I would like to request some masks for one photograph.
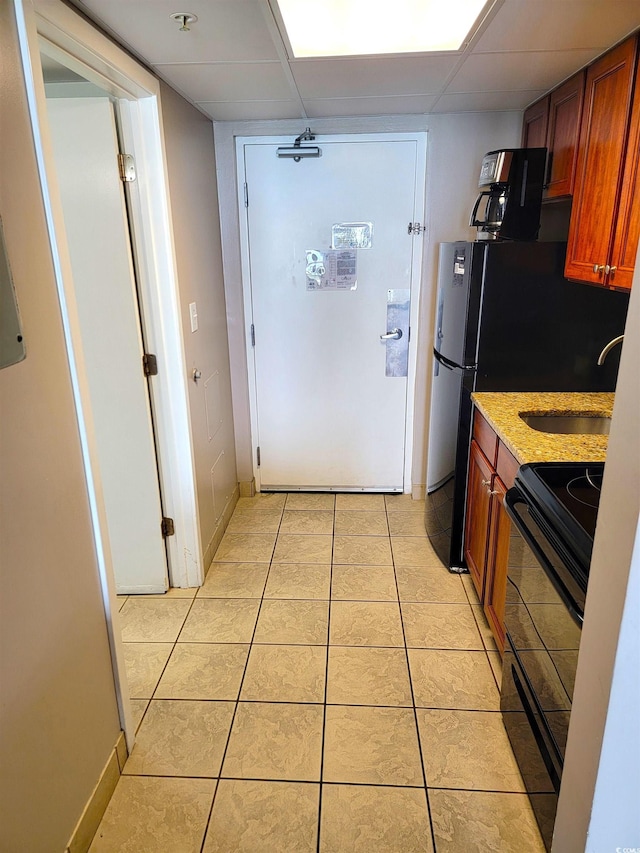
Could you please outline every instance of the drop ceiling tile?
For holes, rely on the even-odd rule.
[[[229,63],[156,65],[156,70],[168,82],[184,93],[193,101],[204,102],[245,100],[290,100],[292,95],[291,88],[279,62],[268,63]]]
[[[337,98],[344,97],[434,94],[439,92],[459,59],[458,56],[441,56],[422,57],[390,57],[325,60],[294,60],[290,65],[302,98]]]
[[[304,104],[308,118],[314,118],[340,116],[372,116],[406,114],[424,114],[429,112],[437,99],[436,95],[417,95],[411,96],[376,97],[328,99],[305,99]]]
[[[536,51],[520,53],[496,53],[473,54],[468,57],[447,88],[445,93],[521,90],[528,89],[539,89],[548,90],[594,58],[599,53],[597,49],[566,51]]]
[[[175,0],[83,0],[82,6],[106,25],[151,64],[186,61],[265,60],[279,58],[258,0],[191,0],[183,5]],[[169,17],[173,12],[187,11],[197,15],[198,21],[192,24],[189,32],[180,32],[178,24]]]
[[[640,5],[637,0],[611,0],[605,3],[600,0],[521,0],[506,0],[474,48],[474,53],[489,51],[560,50],[595,48],[601,51],[622,38],[629,32],[640,25]]]
[[[546,90],[542,89],[537,90],[464,93],[443,94],[438,100],[431,112],[436,113],[453,113],[475,111],[488,111],[521,110],[544,94]]]
[[[197,106],[215,121],[234,121],[257,120],[286,119],[296,119],[304,117],[298,102],[294,101],[237,101],[235,102],[198,102]]]

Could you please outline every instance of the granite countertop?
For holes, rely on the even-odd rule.
[[[534,462],[567,461],[593,462],[605,460],[608,441],[608,435],[569,435],[545,433],[531,428],[519,417],[520,413],[533,414],[546,414],[550,413],[574,415],[588,414],[612,416],[614,393],[584,393],[574,392],[562,393],[540,392],[477,392],[471,396],[476,406],[520,464]]]

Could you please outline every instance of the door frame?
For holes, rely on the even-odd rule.
[[[250,267],[248,208],[245,204],[245,163],[244,150],[246,145],[291,145],[291,136],[239,136],[235,138],[237,193],[239,212],[240,252],[245,329],[245,340],[248,380],[252,463],[256,491],[261,492],[260,469],[257,464],[258,426],[257,393],[255,351],[252,345],[251,327],[253,322],[253,310]],[[403,493],[412,494],[413,429],[415,405],[415,388],[417,365],[417,343],[419,339],[419,310],[423,253],[423,241],[426,233],[423,229],[420,235],[407,239],[420,240],[419,246],[414,246],[412,256],[409,358],[405,410]],[[416,177],[412,221],[425,224],[426,206],[427,131],[397,133],[385,132],[375,133],[316,135],[316,144],[383,141],[416,141]]]
[[[76,409],[97,558],[121,724],[130,750],[135,740],[121,634],[118,627],[118,604],[93,421],[61,201],[57,181],[48,124],[45,91],[40,68],[40,48],[116,98],[124,144],[136,160],[138,174],[144,178],[130,185],[129,201],[140,293],[141,318],[147,345],[158,357],[158,374],[151,383],[160,485],[165,512],[175,520],[175,536],[166,539],[170,585],[192,587],[203,584],[203,571],[188,400],[187,369],[184,352],[161,109],[159,81],[72,9],[55,0],[43,0],[35,10],[29,0],[13,0],[30,116]]]

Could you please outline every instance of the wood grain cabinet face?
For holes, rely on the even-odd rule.
[[[543,198],[547,199],[569,196],[573,191],[580,124],[584,94],[585,72],[579,72],[547,96],[531,105],[523,115],[522,147],[546,147],[548,151],[547,165]]]
[[[472,439],[470,452],[467,490],[467,503],[465,523],[464,555],[480,601],[483,601],[484,586],[486,571],[490,513],[491,490],[494,471],[485,457],[476,441]]]
[[[549,104],[549,115],[546,145],[548,149],[547,175],[544,198],[554,198],[566,196],[573,194],[579,134],[585,84],[585,72],[583,71],[568,80],[548,96]]]
[[[623,174],[618,213],[611,257],[611,270],[609,274],[609,284],[617,289],[630,289],[632,281],[638,244],[640,237],[640,58],[637,66],[628,142]]]
[[[549,113],[549,96],[547,96],[528,107],[523,117],[522,148],[546,147],[547,143],[547,133]]]
[[[464,549],[465,558],[479,598],[499,649],[503,652],[505,636],[504,618],[511,523],[504,507],[504,496],[513,483],[518,467],[517,462],[477,409],[474,414],[474,430],[471,445],[468,478]],[[490,462],[483,451],[492,447],[496,448],[494,461]]]
[[[636,63],[637,39],[633,37],[605,55],[588,68],[578,154],[573,205],[570,224],[565,273],[567,278],[613,287],[622,287],[621,276],[611,278],[612,254],[618,217],[622,175],[627,173],[625,159]],[[629,155],[632,159],[635,152],[629,151]],[[629,236],[633,229],[627,228]]]
[[[504,621],[506,598],[507,576],[511,523],[504,507],[504,499],[507,490],[500,478],[496,477],[493,484],[488,547],[488,555],[484,594],[484,611],[500,651],[504,651],[505,634]]]

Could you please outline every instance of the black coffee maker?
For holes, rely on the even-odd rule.
[[[531,241],[537,238],[539,228],[547,149],[543,148],[504,149],[487,153],[483,159],[478,187],[482,189],[475,203],[469,225],[478,228],[477,240],[514,240]]]

